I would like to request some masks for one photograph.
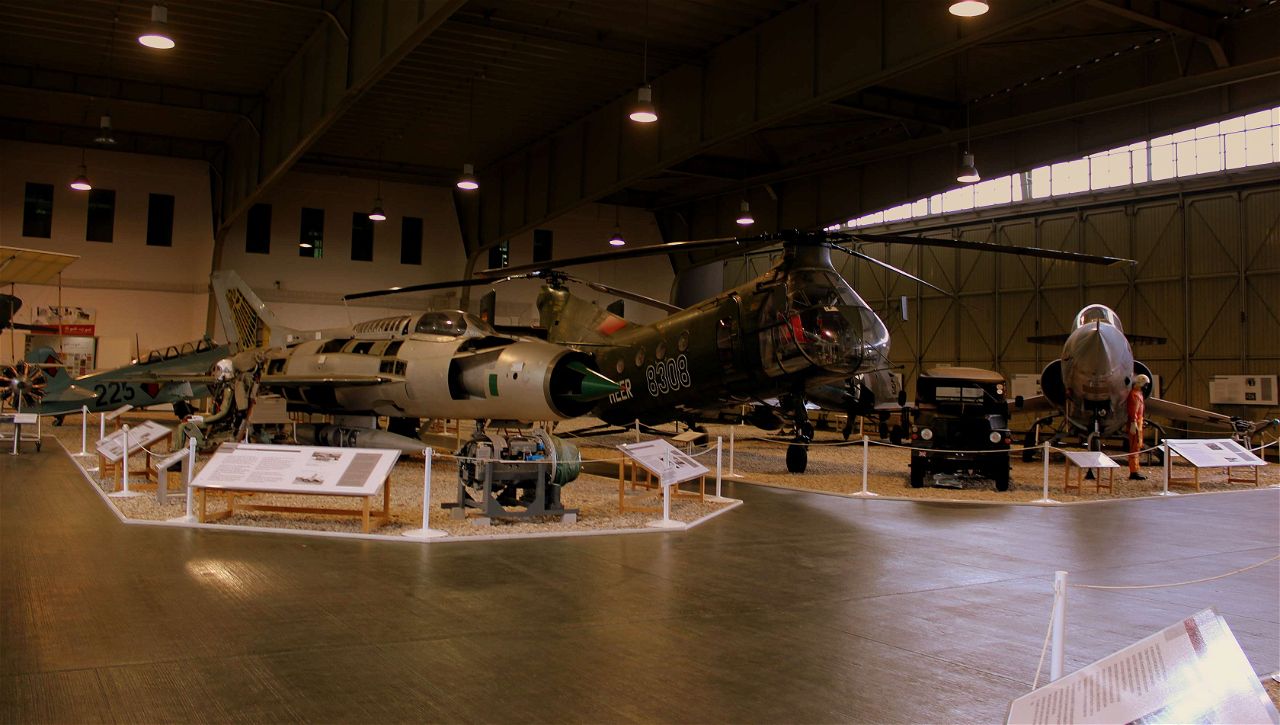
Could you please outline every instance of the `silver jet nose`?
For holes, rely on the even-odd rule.
[[[1111,375],[1117,359],[1122,356],[1117,344],[1108,333],[1112,328],[1103,329],[1101,325],[1096,324],[1082,334],[1075,351],[1074,364],[1084,379],[1081,392],[1087,398],[1104,398],[1109,399],[1111,390]]]

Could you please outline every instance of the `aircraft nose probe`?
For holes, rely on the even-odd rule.
[[[565,398],[572,401],[586,403],[605,398],[621,390],[621,385],[600,373],[590,368],[582,362],[574,360],[566,367],[578,375],[576,384],[570,383],[567,390],[562,393]]]

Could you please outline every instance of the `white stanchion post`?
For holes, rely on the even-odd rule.
[[[654,528],[681,529],[687,528],[683,522],[672,520],[670,514],[671,488],[678,484],[668,484],[664,482],[665,474],[673,469],[670,460],[670,455],[668,451],[664,456],[662,464],[664,473],[659,479],[659,483],[662,487],[663,505],[663,519],[647,522],[646,526]]]
[[[1169,445],[1166,441],[1163,445],[1164,449],[1163,474],[1163,482],[1162,491],[1156,494],[1162,496],[1175,496],[1180,494],[1169,491],[1168,487],[1171,474],[1171,453]]]
[[[1067,581],[1068,571],[1056,571],[1054,581],[1054,598],[1051,643],[1050,682],[1055,681],[1061,678],[1063,674],[1064,654],[1064,640],[1066,609]]]
[[[99,411],[99,440],[105,437],[105,411]]]
[[[1049,497],[1049,464],[1051,447],[1048,440],[1045,440],[1042,445],[1043,451],[1043,478],[1042,483],[1043,489],[1042,498],[1032,501],[1032,503],[1047,504],[1054,504],[1059,503]]]
[[[196,519],[193,513],[193,490],[191,483],[194,477],[194,469],[196,458],[196,441],[193,437],[188,439],[188,453],[184,468],[185,492],[185,516],[167,519],[171,522],[194,523]]]
[[[635,442],[639,443],[641,439],[640,426],[640,422],[637,417],[634,422],[635,434]]]
[[[81,438],[81,448],[80,455],[86,455],[87,435],[87,427],[88,409],[86,405],[82,405],[82,415]]]
[[[122,426],[122,453],[120,463],[120,474],[122,490],[106,494],[111,497],[122,498],[130,498],[144,495],[139,492],[135,492],[130,490],[129,469],[129,426],[126,424]]]
[[[743,478],[741,474],[736,473],[735,466],[735,441],[736,437],[735,432],[737,426],[730,426],[729,456],[728,473],[724,475],[731,478]]]
[[[423,450],[424,458],[423,497],[422,524],[421,528],[403,532],[403,537],[422,539],[436,538],[449,535],[447,531],[431,529],[429,525],[432,471],[433,449],[428,447]]]
[[[712,496],[707,496],[705,500],[718,503],[728,502],[733,500],[722,496],[722,478],[726,475],[723,471],[722,463],[723,461],[723,437],[717,435],[716,442],[716,459],[715,494]]]
[[[856,497],[874,497],[879,495],[868,490],[869,462],[869,438],[863,433],[862,438],[863,459],[862,464],[861,490],[852,495]]]

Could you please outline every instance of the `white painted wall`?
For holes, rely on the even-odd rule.
[[[212,235],[208,168],[204,163],[90,149],[84,154],[89,177],[95,187],[117,191],[113,243],[85,242],[87,193],[71,190],[67,185],[76,174],[81,161],[80,149],[0,140],[0,244],[80,255],[63,273],[61,303],[97,309],[98,359],[100,367],[124,364],[132,357],[136,337],[143,349],[195,339],[203,333],[207,280],[212,248]],[[27,181],[54,185],[52,238],[22,237],[23,200]],[[175,195],[173,247],[149,247],[145,245],[148,197],[152,192]],[[27,320],[32,307],[59,302],[57,286],[18,285],[14,292],[25,302],[18,321]],[[24,334],[0,333],[0,361],[21,358]]]

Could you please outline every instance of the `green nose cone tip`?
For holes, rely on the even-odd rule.
[[[567,396],[571,399],[579,401],[592,401],[607,397],[621,389],[619,384],[598,372],[589,368],[580,362],[575,361],[567,367],[582,375],[578,391]]]

